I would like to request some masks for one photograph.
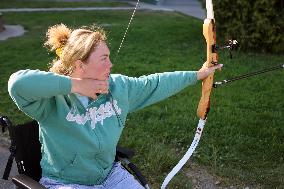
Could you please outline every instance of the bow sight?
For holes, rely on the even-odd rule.
[[[232,58],[232,51],[235,47],[236,49],[236,47],[238,43],[238,41],[236,40],[231,39],[230,41],[229,39],[226,45],[220,47],[216,45],[213,45],[212,49],[212,53],[216,53],[218,50],[222,50],[227,49],[229,50],[230,58],[231,60]],[[214,66],[215,65],[219,63],[213,62]]]

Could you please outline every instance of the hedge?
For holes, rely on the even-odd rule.
[[[226,40],[229,39],[235,39],[239,41],[240,49],[247,51],[251,51],[275,53],[284,53],[284,19],[283,15],[284,11],[284,0],[255,0],[251,1],[245,0],[213,0],[213,3],[217,30],[218,34],[217,35],[218,39]],[[205,8],[205,0],[203,0],[203,5]]]

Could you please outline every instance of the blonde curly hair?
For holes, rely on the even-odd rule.
[[[96,26],[86,27],[82,27],[78,29],[73,30],[69,29],[66,25],[62,24],[58,24],[50,27],[49,28],[46,34],[47,40],[44,44],[50,51],[55,51],[58,56],[51,64],[49,71],[63,75],[70,76],[73,72],[75,68],[75,61],[80,60],[84,62],[89,56],[96,46],[101,42],[106,42],[106,35],[104,30]]]

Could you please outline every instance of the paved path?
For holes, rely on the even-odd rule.
[[[18,25],[4,25],[5,30],[4,31],[0,33],[0,41],[3,41],[11,37],[15,37],[23,35],[25,32],[24,28],[22,27],[24,26]]]
[[[185,14],[191,16],[201,19],[204,19],[206,15],[205,16],[205,11],[202,7],[200,1],[196,0],[160,0],[160,3],[158,3],[159,6],[165,8],[169,8],[174,10]]]

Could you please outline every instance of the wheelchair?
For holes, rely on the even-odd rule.
[[[12,181],[15,185],[17,189],[47,189],[39,183],[41,176],[41,169],[40,165],[41,155],[41,145],[39,141],[39,127],[38,123],[34,120],[26,123],[13,126],[11,120],[6,116],[0,116],[0,124],[2,127],[2,132],[5,132],[6,128],[8,130],[11,142],[11,145],[9,149],[11,153],[8,159],[6,167],[2,179],[7,180],[9,176],[14,159],[16,163],[19,174],[13,177]],[[150,189],[150,188],[146,179],[135,165],[129,160],[134,156],[134,152],[128,148],[117,147],[115,161],[120,161],[125,168],[131,173],[135,176],[145,189]]]

